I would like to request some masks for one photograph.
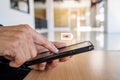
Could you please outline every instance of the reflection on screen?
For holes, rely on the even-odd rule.
[[[86,41],[87,42],[83,42],[75,44],[69,46],[63,47],[59,49],[59,53],[57,54],[64,52],[76,49],[85,47],[91,45],[91,43]],[[48,51],[40,53],[39,54],[35,59],[36,59],[48,56],[55,54],[56,53],[49,52],[51,51]]]
[[[75,44],[74,44],[63,48],[58,50],[61,50],[58,52],[64,52],[76,49],[85,47],[91,45],[91,43],[89,42],[83,42]]]

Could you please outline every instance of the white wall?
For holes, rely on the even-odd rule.
[[[10,0],[0,0],[0,24],[6,25],[10,25],[23,24],[29,24],[33,29],[34,27],[34,7],[33,3],[34,5],[33,0],[29,0],[30,4],[30,13],[29,14],[25,13],[12,9],[11,10],[10,4]]]
[[[79,2],[74,2],[67,0],[69,1],[65,0],[67,1],[59,2],[55,2],[53,3],[53,7],[58,8],[77,8],[86,7],[90,7],[90,0],[82,0],[82,1],[78,3]],[[47,7],[47,3],[43,4],[45,3],[38,2],[35,2],[35,8],[40,8],[45,9]],[[50,0],[48,0],[48,1],[49,1]]]
[[[107,40],[106,40],[105,44],[106,42],[106,49],[109,50],[120,50],[120,35],[118,34],[110,34],[109,36],[109,34],[105,36]]]
[[[107,14],[107,32],[110,33],[120,33],[120,0],[106,0],[108,1],[107,4],[107,9],[108,7]]]

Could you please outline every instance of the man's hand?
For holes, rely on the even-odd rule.
[[[50,70],[54,68],[58,65],[59,62],[63,62],[66,61],[71,58],[71,56],[67,56],[69,57],[66,57],[59,59],[54,60],[49,63],[45,62],[40,64],[30,66],[30,68],[37,70]],[[36,47],[38,51],[38,53],[45,52],[43,51],[47,51],[49,50],[41,46],[37,45],[36,46]],[[66,46],[66,44],[62,42],[53,42],[54,45],[58,48]]]
[[[36,44],[38,44],[55,53],[59,52],[58,51],[56,47],[44,37],[38,33],[30,27],[28,26],[30,25],[15,25],[17,26],[12,26],[0,27],[0,56],[4,56],[6,58],[10,60],[10,64],[9,65],[13,67],[18,67],[20,66],[25,62],[33,58],[37,55],[38,51],[36,47]],[[56,60],[53,62],[57,62],[59,60]]]

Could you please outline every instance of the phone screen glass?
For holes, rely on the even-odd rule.
[[[68,51],[73,50],[80,48],[86,47],[91,45],[92,44],[88,41],[84,42],[83,42],[71,45],[65,47],[59,48],[59,52],[57,54],[61,54],[60,53]],[[45,52],[39,53],[39,55],[34,59],[36,59],[48,56],[53,55],[56,53],[49,52],[51,51],[47,51]]]

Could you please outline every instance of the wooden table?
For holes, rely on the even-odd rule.
[[[88,52],[86,53],[73,56],[70,60],[64,63],[60,63],[56,68],[50,71],[41,72],[37,71],[34,71],[34,70],[29,73],[28,76],[26,76],[25,80],[120,80],[120,51],[91,51],[93,52]]]

